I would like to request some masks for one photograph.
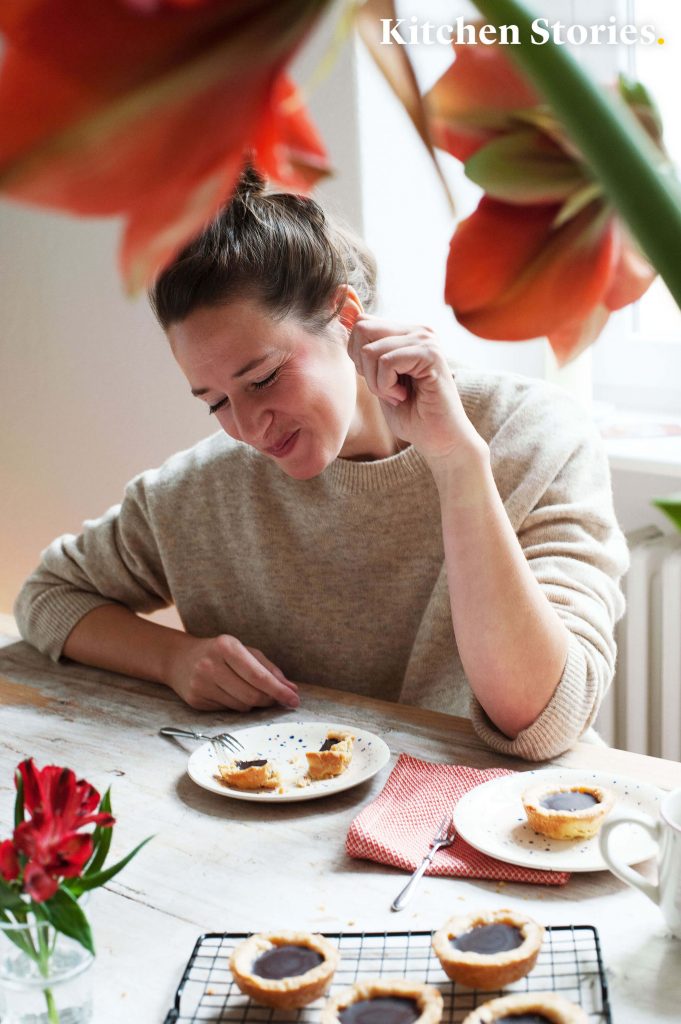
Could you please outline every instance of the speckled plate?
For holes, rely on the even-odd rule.
[[[388,762],[390,755],[389,747],[381,738],[357,725],[334,723],[296,721],[230,731],[240,740],[246,750],[238,755],[242,760],[268,759],[279,769],[283,791],[241,791],[225,786],[218,778],[216,758],[211,744],[207,743],[196,750],[188,760],[188,773],[194,782],[206,789],[221,795],[241,800],[278,803],[316,799],[351,788],[371,778]],[[307,770],[306,751],[318,750],[329,732],[334,730],[349,731],[355,736],[351,765],[340,775],[331,779],[311,782],[304,786],[299,785]]]
[[[495,858],[516,865],[559,871],[581,872],[608,870],[600,852],[598,836],[583,841],[558,841],[539,835],[529,827],[521,799],[522,792],[536,783],[593,784],[609,788],[615,794],[615,805],[610,815],[615,818],[619,812],[628,816],[647,815],[657,819],[659,800],[663,794],[658,788],[631,778],[599,772],[586,772],[574,769],[542,769],[494,779],[471,790],[457,803],[453,817],[456,829],[467,843]],[[643,829],[633,825],[623,825],[612,833],[610,839],[612,855],[628,864],[636,864],[655,855],[656,847],[651,837]]]

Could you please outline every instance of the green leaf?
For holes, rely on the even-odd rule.
[[[677,529],[681,530],[681,491],[661,498],[654,499],[653,504],[661,509],[669,518],[673,522]]]
[[[678,256],[681,239],[681,190],[678,183],[660,164],[660,155],[650,138],[621,99],[611,96],[588,76],[571,55],[568,48],[550,43],[539,45],[532,43],[532,25],[535,15],[519,0],[475,0],[477,6],[488,22],[496,25],[515,24],[519,26],[521,45],[508,47],[509,56],[522,67],[550,104],[601,185],[606,198],[617,208],[647,257],[664,278],[677,303],[681,306],[681,261]]]
[[[37,962],[38,956],[31,940],[30,934],[25,929],[17,928],[16,930],[11,928],[5,928],[2,933],[28,956]],[[0,921],[7,925],[12,925],[16,923],[9,915],[0,909]]]
[[[565,155],[557,145],[535,130],[525,129],[499,137],[485,145],[465,162],[466,176],[494,198],[504,202],[520,204],[533,203],[560,203],[587,182],[584,171],[576,162]]]
[[[121,871],[127,864],[154,836],[149,836],[139,844],[126,856],[115,864],[108,868],[93,874],[86,875],[76,879],[71,880],[68,886],[69,890],[76,898],[84,892],[98,887],[104,884]]]
[[[109,851],[112,839],[113,827],[102,827],[97,825],[93,834],[93,853],[82,875],[90,875],[99,872],[105,861]],[[103,796],[98,809],[101,813],[112,813],[110,793],[110,787]]]
[[[14,812],[14,828],[24,821],[24,794],[23,777],[18,769],[15,770],[16,794]]]
[[[13,913],[25,911],[27,904],[21,898],[17,890],[0,876],[0,909],[9,911]]]
[[[58,931],[76,940],[94,956],[95,952],[91,929],[84,912],[73,895],[65,889],[61,887],[51,899],[41,904],[42,913],[50,924]]]

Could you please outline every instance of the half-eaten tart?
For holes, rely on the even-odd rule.
[[[371,979],[355,984],[327,1001],[321,1011],[320,1024],[438,1024],[442,1017],[443,1001],[441,993],[433,986],[404,979]]]
[[[587,1015],[579,1006],[554,993],[524,993],[497,998],[480,1005],[464,1019],[463,1024],[588,1024]]]
[[[328,988],[340,961],[338,950],[321,935],[303,932],[279,932],[277,933],[255,934],[236,947],[231,956],[229,966],[235,981],[241,991],[258,1003],[273,1008],[289,1010],[303,1007],[322,996]]]
[[[218,769],[221,781],[226,785],[236,789],[253,791],[262,789],[269,790],[276,789],[280,784],[280,777],[278,772],[267,759],[257,759],[253,760],[234,760],[226,764],[219,764]]]
[[[600,786],[587,784],[554,784],[544,782],[533,785],[524,792],[522,800],[530,827],[536,832],[554,839],[565,840],[588,839],[597,834],[605,818],[614,805],[614,795],[608,790]]]
[[[347,769],[352,759],[354,736],[349,732],[336,730],[329,731],[318,751],[307,751],[306,756],[308,763],[308,777],[313,780],[321,780],[337,776]]]
[[[432,943],[433,949],[448,977],[457,982],[472,988],[487,991],[498,989],[527,975],[535,965],[543,940],[544,928],[527,915],[507,909],[476,912],[451,918],[435,933]]]

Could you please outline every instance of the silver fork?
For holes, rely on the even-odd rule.
[[[456,837],[456,833],[453,824],[451,814],[447,814],[443,819],[434,838],[431,842],[429,851],[413,874],[408,882],[391,905],[392,911],[401,911],[409,901],[418,882],[438,850],[452,845]]]
[[[233,735],[227,732],[223,732],[214,736],[195,730],[185,729],[173,727],[164,727],[159,730],[160,735],[196,739],[205,739],[210,741],[217,756],[221,756],[222,750],[228,751],[232,753],[245,749],[240,741]]]

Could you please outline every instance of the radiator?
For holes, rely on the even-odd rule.
[[[618,650],[615,678],[598,716],[596,727],[606,742],[622,749],[681,761],[681,533],[665,535],[655,527],[646,527],[627,536],[631,555],[631,568],[624,581],[627,610],[616,631]]]

